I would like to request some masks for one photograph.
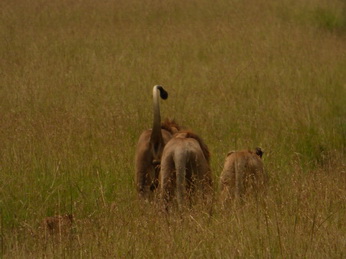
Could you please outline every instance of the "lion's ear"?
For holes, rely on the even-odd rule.
[[[257,155],[261,158],[262,158],[264,151],[261,151],[263,150],[259,147],[255,147],[257,148],[255,150]]]
[[[232,154],[236,152],[237,151],[231,150],[233,151],[229,151],[227,154],[227,157]]]
[[[172,134],[178,133],[179,132],[178,128],[177,128],[173,126],[171,128]]]

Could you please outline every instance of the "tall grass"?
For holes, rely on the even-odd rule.
[[[174,257],[262,257],[344,258],[346,244],[345,106],[346,94],[345,4],[341,1],[251,1],[194,1],[121,0],[117,1],[53,1],[5,0],[0,2],[0,228],[0,255],[6,258],[29,257]],[[155,205],[138,203],[134,186],[134,152],[137,139],[142,130],[150,128],[152,119],[150,88],[161,83],[169,92],[169,99],[162,103],[162,117],[172,117],[202,136],[212,151],[212,164],[216,195],[218,178],[226,155],[229,150],[260,146],[265,150],[264,161],[270,180],[267,196],[251,200],[241,207],[234,206],[222,211],[217,201],[212,209],[197,207],[180,215],[164,215]],[[71,235],[59,239],[42,237],[41,221],[44,217],[71,212],[76,218]]]

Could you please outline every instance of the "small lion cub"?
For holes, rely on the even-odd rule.
[[[221,199],[222,203],[232,199],[242,199],[245,193],[251,189],[258,191],[262,185],[264,186],[266,179],[263,168],[262,156],[264,152],[258,147],[253,151],[248,150],[238,151],[231,151],[228,153],[225,161],[223,170],[220,177],[220,181]]]

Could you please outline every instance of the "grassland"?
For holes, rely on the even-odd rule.
[[[245,0],[193,0],[189,1],[127,0],[107,1],[73,0],[1,0],[0,8],[0,257],[11,258],[67,257],[72,258],[151,258],[155,257],[202,258],[346,258],[346,172],[345,166],[346,120],[346,6],[342,0]],[[242,207],[233,206],[223,212],[216,201],[212,209],[197,206],[181,215],[164,215],[152,204],[138,204],[134,184],[134,150],[140,131],[152,127],[151,90],[154,84],[162,84],[170,93],[169,99],[162,103],[162,117],[171,117],[202,136],[212,152],[212,164],[216,196],[218,192],[218,180],[226,153],[230,150],[259,146],[265,150],[264,161],[270,180],[267,197],[250,200]],[[44,217],[72,212],[76,219],[70,236],[42,238],[40,225]]]

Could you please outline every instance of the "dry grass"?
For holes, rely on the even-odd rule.
[[[345,4],[341,0],[243,1],[183,1],[127,0],[113,1],[69,0],[55,1],[5,0],[0,2],[0,224],[0,255],[5,258],[50,257],[177,257],[227,258],[232,257],[289,258],[343,258],[346,254],[346,174],[345,170],[346,26]],[[265,150],[264,163],[270,178],[268,196],[250,200],[243,207],[233,206],[224,212],[216,201],[212,209],[198,206],[182,214],[165,215],[153,204],[140,205],[136,199],[133,160],[136,141],[141,131],[151,126],[151,87],[156,84],[163,84],[171,95],[162,105],[163,117],[170,116],[204,137],[212,153],[212,166],[216,190],[224,159],[229,150],[260,146]],[[42,238],[39,225],[46,216],[73,214],[75,220],[67,236]]]

